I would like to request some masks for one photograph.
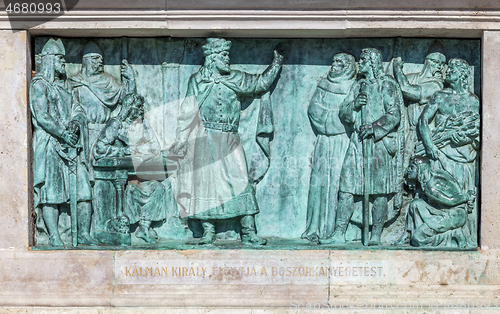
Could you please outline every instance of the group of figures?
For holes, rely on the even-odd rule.
[[[450,59],[446,65],[446,58],[437,43],[427,54],[422,70],[418,73],[404,74],[402,60],[394,58],[385,70],[380,51],[371,48],[363,49],[360,56],[357,74],[354,56],[343,53],[336,54],[328,76],[320,81],[309,107],[309,118],[318,135],[314,153],[313,178],[322,178],[322,185],[311,185],[308,207],[307,229],[301,237],[322,244],[346,244],[346,233],[350,223],[361,225],[363,245],[380,245],[382,232],[389,219],[389,205],[396,214],[406,207],[406,228],[403,236],[391,245],[408,244],[419,247],[445,247],[466,248],[475,246],[478,184],[477,162],[480,122],[478,97],[470,91],[471,70],[467,62],[461,59]],[[362,220],[352,220],[356,202],[362,206]]]
[[[136,74],[126,59],[122,61],[120,80],[105,72],[102,51],[94,41],[89,41],[83,49],[81,71],[67,79],[65,65],[65,48],[60,40],[48,39],[36,60],[36,74],[31,81],[29,99],[33,123],[33,169],[34,199],[38,234],[48,234],[48,244],[57,248],[65,245],[60,233],[69,233],[73,245],[131,245],[131,233],[134,229],[135,238],[151,244],[159,242],[154,226],[168,220],[167,207],[176,206],[181,217],[198,222],[204,231],[198,244],[208,245],[216,241],[216,222],[228,219],[237,219],[241,228],[241,241],[246,244],[265,245],[267,240],[257,235],[255,216],[259,211],[255,189],[257,182],[249,172],[245,153],[239,133],[240,116],[243,98],[265,97],[278,79],[286,51],[282,46],[275,47],[272,63],[259,75],[231,69],[229,59],[230,41],[220,38],[208,38],[202,48],[206,63],[189,78],[186,95],[179,108],[175,143],[163,148],[145,117],[145,97],[137,93]],[[318,84],[309,106],[308,115],[316,136],[307,215],[307,229],[301,237],[314,243],[334,245],[350,242],[349,226],[360,227],[363,245],[381,245],[384,228],[396,216],[404,212],[406,224],[403,236],[392,244],[419,246],[470,248],[475,245],[478,179],[477,162],[480,134],[479,100],[470,90],[471,68],[463,59],[447,59],[435,44],[429,52],[420,73],[404,74],[402,59],[394,59],[384,68],[381,52],[373,48],[362,49],[358,64],[353,56],[344,52],[335,55],[329,73]],[[267,157],[272,158],[266,133],[272,116],[262,101],[255,139]],[[71,223],[64,231],[59,218],[65,213]],[[361,209],[361,219],[355,218],[356,207]],[[147,176],[163,174],[163,180]]]
[[[103,198],[108,197],[101,193],[107,190],[96,184],[94,164],[104,157],[122,157],[130,154],[129,127],[143,116],[144,99],[136,93],[135,76],[131,67],[125,60],[121,68],[122,84],[118,83],[116,79],[103,70],[102,53],[100,49],[93,41],[84,48],[81,72],[69,79],[65,78],[65,48],[60,40],[49,39],[36,59],[36,74],[32,79],[29,92],[29,99],[34,130],[33,135],[33,167],[34,201],[37,217],[37,228],[44,230],[48,233],[50,246],[64,246],[59,232],[60,226],[59,217],[62,212],[69,212],[71,217],[72,244],[96,245],[100,243],[90,236],[94,201],[97,195]],[[140,221],[136,234],[148,242],[155,242],[154,230],[150,228],[151,220],[162,219],[161,215],[155,218],[148,216],[148,208],[144,206],[139,211],[129,206],[126,221]],[[98,220],[95,225],[97,229],[104,224],[120,225],[113,220],[104,222]],[[133,185],[130,185],[130,194],[134,197]],[[118,109],[119,114],[112,115]],[[151,189],[148,185],[143,190]]]

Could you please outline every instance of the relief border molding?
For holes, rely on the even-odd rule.
[[[40,25],[35,25],[34,20],[41,17],[37,15],[14,17],[12,26],[5,11],[0,12],[0,29],[28,29],[33,35],[45,35],[78,36],[83,33],[90,37],[88,31],[99,30],[98,36],[205,36],[209,35],[234,36],[295,37],[299,36],[320,37],[346,37],[361,36],[365,37],[412,36],[480,37],[483,30],[500,30],[500,10],[342,10],[314,10],[308,11],[278,10],[139,10],[73,10],[53,20]]]

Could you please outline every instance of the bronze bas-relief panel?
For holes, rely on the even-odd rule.
[[[479,176],[478,155],[480,144],[480,42],[476,40],[396,38],[374,39],[198,39],[149,38],[63,39],[35,38],[35,74],[30,83],[29,98],[33,127],[34,210],[37,216],[35,249],[192,249],[367,249],[406,249],[469,250],[477,248]]]

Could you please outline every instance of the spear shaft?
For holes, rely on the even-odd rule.
[[[370,183],[370,161],[372,150],[372,145],[371,138],[362,139],[363,163],[363,224],[362,237],[363,245],[367,246],[369,242],[369,215]],[[366,103],[361,110],[361,120],[363,125],[371,123],[367,121],[369,117],[368,110],[367,106],[370,104]],[[360,88],[360,94],[366,95],[366,83],[362,81]]]

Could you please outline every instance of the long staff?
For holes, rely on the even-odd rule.
[[[371,156],[372,146],[371,138],[367,138],[362,140],[363,160],[363,222],[362,239],[363,245],[368,246],[369,240],[369,219],[370,179],[370,160]],[[362,125],[368,124],[368,114],[367,110],[368,103],[362,106],[361,113],[361,117]],[[362,81],[360,88],[360,94],[366,95],[366,83]]]
[[[78,191],[77,184],[77,167],[78,149],[75,147],[68,147],[68,155],[69,159],[68,163],[69,173],[70,195],[70,208],[71,222],[72,244],[75,248],[78,244],[77,233],[77,189]]]

